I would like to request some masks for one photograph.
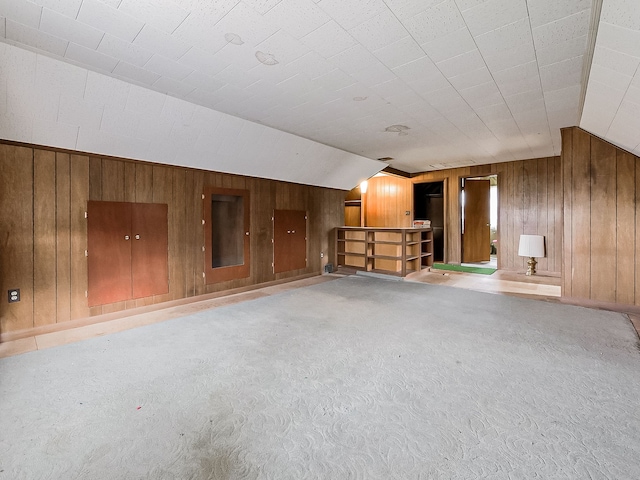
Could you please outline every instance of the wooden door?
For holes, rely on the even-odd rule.
[[[279,273],[287,271],[306,268],[306,240],[307,220],[305,211],[289,210],[274,210],[274,242],[273,246],[274,250],[274,273]]]
[[[89,307],[122,301],[131,298],[131,217],[132,211],[130,203],[120,202],[111,202],[89,201],[87,209],[88,255],[88,303]]]
[[[155,295],[165,294],[169,292],[168,277],[168,204],[151,204],[139,203],[132,205],[131,233],[132,237],[131,243],[132,255],[132,298],[140,298]]]
[[[464,211],[463,262],[478,262],[490,260],[490,180],[471,180],[467,179],[464,184],[465,200]]]

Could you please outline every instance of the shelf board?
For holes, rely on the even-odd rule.
[[[347,242],[362,243],[366,243],[366,240],[356,239],[340,239],[340,238],[336,240],[339,242]]]
[[[341,256],[351,256],[362,257],[366,257],[367,255],[363,253],[342,252],[338,252],[338,255]]]

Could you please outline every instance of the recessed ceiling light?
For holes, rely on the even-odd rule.
[[[244,44],[244,42],[238,34],[232,33],[226,33],[224,36],[226,41],[229,43],[236,45],[240,45]]]
[[[275,58],[275,56],[271,54],[262,52],[261,51],[257,51],[255,55],[258,60],[262,63],[266,65],[275,65],[279,63]]]
[[[357,96],[352,98],[354,99],[352,100],[357,101],[363,101],[367,99],[369,97],[365,96]]]

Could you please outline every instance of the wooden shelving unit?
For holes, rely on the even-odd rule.
[[[360,270],[403,276],[433,265],[433,233],[431,228],[385,228],[363,227],[337,227],[335,231],[335,265]]]

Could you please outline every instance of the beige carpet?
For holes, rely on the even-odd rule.
[[[444,287],[354,276],[94,339],[0,360],[0,479],[455,479],[584,479],[640,479],[640,354],[637,335],[627,319],[619,314]]]

